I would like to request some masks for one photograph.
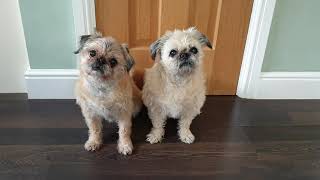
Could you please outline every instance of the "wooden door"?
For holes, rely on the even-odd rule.
[[[213,45],[213,49],[205,49],[204,69],[205,69],[207,81],[207,94],[212,95],[235,95],[244,48],[252,6],[252,0],[96,0],[96,18],[97,30],[103,33],[103,35],[113,36],[121,42],[125,42],[129,44],[130,50],[136,61],[136,66],[137,72],[141,72],[145,68],[152,66],[153,62],[150,57],[149,45],[168,30],[173,30],[176,28],[187,28],[194,25],[198,30],[207,35]]]

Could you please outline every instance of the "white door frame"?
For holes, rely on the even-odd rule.
[[[93,0],[72,0],[72,4],[74,20],[75,30],[75,35],[77,38],[81,36],[81,35],[92,34],[95,30],[96,26],[95,9],[95,1]]]
[[[268,39],[274,10],[275,6],[276,0],[254,0],[252,11],[246,43],[242,64],[240,72],[237,90],[237,95],[244,98],[256,98],[257,87],[260,79],[261,70]]]
[[[75,41],[76,47],[78,46],[80,38],[79,37],[83,35],[93,34],[96,28],[95,8],[95,0],[72,0],[72,5],[74,22],[75,34]],[[79,64],[79,56],[77,56],[77,67]]]

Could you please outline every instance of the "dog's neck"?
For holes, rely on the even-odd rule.
[[[106,80],[102,79],[103,78],[88,76],[84,76],[80,77],[81,81],[83,81],[82,85],[83,85],[86,90],[92,95],[98,97],[106,97],[114,95],[116,93],[121,93],[127,90],[130,83],[128,83],[129,81],[129,76],[127,75],[125,75],[120,78],[121,79],[115,80],[110,79]],[[81,76],[81,72],[80,75]]]
[[[80,81],[82,81],[82,83],[81,83],[86,90],[92,95],[97,96],[106,96],[115,89],[117,88],[116,84],[118,84],[113,80],[106,80],[101,77],[97,77],[84,73],[86,72],[80,71]]]
[[[84,85],[88,91],[92,94],[96,96],[104,96],[108,94],[110,92],[115,88],[115,84],[114,86],[113,83],[103,83],[102,81],[95,78],[93,79],[86,77],[88,78],[84,78]]]

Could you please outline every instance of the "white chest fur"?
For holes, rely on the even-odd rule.
[[[197,112],[198,110],[200,114],[200,109],[202,106],[205,96],[205,85],[197,82],[190,82],[182,86],[177,87],[166,87],[163,98],[160,99],[160,103],[165,107],[169,117],[176,118],[180,118],[181,114],[185,114],[189,107],[193,107]],[[170,94],[170,96],[169,96],[165,94]]]

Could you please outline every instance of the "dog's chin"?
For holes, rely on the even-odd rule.
[[[191,61],[185,61],[187,62],[183,62],[179,64],[178,72],[181,76],[182,75],[192,74],[195,68],[195,63]]]
[[[102,70],[96,70],[90,69],[88,73],[89,75],[98,80],[102,80],[106,81],[107,80],[111,80],[112,78],[112,74],[111,72],[107,72]]]

